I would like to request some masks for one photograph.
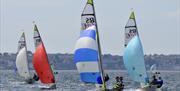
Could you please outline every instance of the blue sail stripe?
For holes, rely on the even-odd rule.
[[[83,61],[81,62],[85,61],[83,62],[87,61],[85,62],[92,61],[97,61],[98,59],[98,51],[96,50],[91,49],[87,48],[79,48],[81,49],[77,49],[75,52],[74,57],[75,64],[76,62],[80,62]]]
[[[80,38],[85,37],[89,37],[95,40],[96,40],[96,34],[95,30],[83,30],[80,35]]]
[[[80,79],[84,82],[89,83],[93,83],[102,84],[101,76],[100,72],[87,72],[85,73],[80,73]]]

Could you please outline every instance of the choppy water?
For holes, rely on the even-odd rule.
[[[80,81],[78,72],[74,70],[58,70],[58,74],[56,76],[55,74],[57,85],[57,89],[53,90],[47,90],[49,91],[83,91],[92,90],[96,87],[94,85],[90,85],[86,86],[82,85],[84,83],[80,82]],[[0,70],[0,78],[1,76],[0,85],[0,91],[41,91],[41,89],[39,89],[40,82],[37,82],[33,84],[28,84],[24,83],[24,82],[18,75],[14,70]],[[180,91],[180,71],[163,71],[162,73],[161,71],[162,79],[163,77],[165,83],[164,84],[162,88],[162,91]],[[136,87],[136,83],[135,83],[129,79],[126,72],[124,71],[116,71],[110,70],[105,72],[109,73],[110,79],[107,84],[109,86],[107,87],[112,87],[113,83],[115,83],[115,76],[119,75],[124,77],[124,80],[126,88]],[[47,91],[46,90],[42,90],[45,91]]]

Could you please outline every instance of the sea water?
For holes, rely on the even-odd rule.
[[[55,75],[56,81],[57,89],[51,90],[43,90],[38,87],[41,85],[40,81],[36,82],[33,84],[28,84],[23,81],[17,73],[16,71],[12,70],[0,70],[0,91],[93,91],[95,90],[95,86],[91,84],[85,85],[84,84],[84,83],[80,81],[78,72],[75,70],[57,70],[55,71],[59,73]],[[162,91],[180,91],[180,71],[161,71],[161,75],[164,80],[164,85],[163,83]],[[113,70],[108,70],[107,69],[106,74],[107,72],[110,78],[108,82],[107,81],[107,86],[108,88],[112,88],[112,87],[115,82],[115,77],[118,76],[123,76],[124,78],[125,88],[127,88],[128,89],[124,91],[133,91],[133,87],[134,88],[138,87],[138,84],[134,82],[129,78],[127,73],[125,72],[127,71]],[[31,71],[32,74],[35,71]]]

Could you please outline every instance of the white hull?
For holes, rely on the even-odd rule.
[[[39,86],[40,89],[56,89],[56,84],[52,83],[53,84],[44,84]]]
[[[162,91],[156,87],[158,86],[152,85],[154,86],[149,86],[137,89],[136,91]]]

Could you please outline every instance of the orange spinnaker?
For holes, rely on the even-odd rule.
[[[55,79],[51,68],[49,64],[47,54],[44,46],[43,43],[40,43],[38,47],[37,47],[33,57],[33,61],[32,62],[34,66],[34,68],[36,72],[39,77],[41,82],[45,84],[54,83],[55,83]]]

